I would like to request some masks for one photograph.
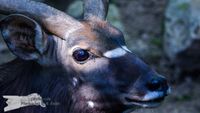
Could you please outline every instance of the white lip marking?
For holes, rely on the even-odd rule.
[[[117,48],[112,50],[111,50],[104,53],[103,55],[108,58],[115,58],[123,56],[127,53],[123,48]]]
[[[94,106],[94,102],[90,101],[87,102],[87,103],[89,107],[93,108]]]
[[[128,49],[127,46],[122,46],[123,49],[129,52],[130,52],[132,51]]]
[[[163,96],[163,92],[149,92],[144,96],[143,101],[147,101],[151,100],[162,97]]]

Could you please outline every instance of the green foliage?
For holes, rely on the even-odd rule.
[[[67,13],[72,16],[76,18],[80,17],[83,13],[83,2],[81,0],[77,0],[73,2],[71,3],[73,4],[70,4],[67,10]]]
[[[185,10],[184,11],[189,9],[189,4],[187,3],[181,3],[183,4],[179,4],[178,8],[181,10]]]
[[[118,8],[115,4],[110,4],[107,18],[109,22],[112,22],[110,23],[119,29],[123,32],[126,31],[123,29],[125,29],[120,18],[120,12]]]
[[[162,38],[152,38],[150,42],[152,44],[158,47],[162,47]]]
[[[116,3],[116,0],[110,0],[110,3]]]
[[[174,99],[177,101],[188,101],[192,99],[192,95],[184,94],[186,95],[179,96]]]

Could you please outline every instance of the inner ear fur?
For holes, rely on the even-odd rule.
[[[17,56],[25,60],[34,60],[39,58],[41,54],[43,54],[46,49],[47,43],[47,38],[45,34],[42,30],[41,26],[34,20],[24,15],[18,14],[14,14],[7,17],[0,21],[0,28],[2,35],[2,36],[6,43],[9,49]]]

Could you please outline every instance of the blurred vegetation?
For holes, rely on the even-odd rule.
[[[108,21],[118,28],[124,33],[125,37],[127,43],[129,48],[135,53],[147,62],[154,68],[164,75],[168,78],[172,85],[174,90],[172,96],[168,99],[164,105],[157,109],[155,109],[154,113],[200,113],[200,83],[199,85],[200,77],[200,43],[196,43],[200,41],[200,25],[199,27],[200,19],[200,1],[196,0],[128,0],[110,0],[110,8],[108,14]],[[67,13],[72,16],[79,19],[82,17],[83,9],[81,0],[34,0],[37,1],[43,2],[52,6]],[[3,63],[15,58],[9,51],[4,43],[1,37],[0,42],[0,63]],[[133,112],[136,113],[148,113],[153,111],[145,110]],[[188,71],[187,67],[190,67],[190,70]]]
[[[189,4],[187,3],[183,3],[181,4],[177,7],[181,10],[185,10],[189,9]]]

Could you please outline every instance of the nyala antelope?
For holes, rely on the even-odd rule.
[[[79,21],[58,10],[39,2],[27,0],[0,0],[0,14],[9,15],[0,21],[0,28],[2,36],[9,49],[18,58],[0,66],[0,109],[2,113],[6,105],[6,99],[2,96],[9,95],[25,96],[34,93],[39,94],[43,99],[48,98],[52,101],[60,104],[53,105],[46,105],[46,107],[36,106],[30,106],[10,111],[8,113],[117,113],[130,112],[138,107],[157,107],[169,93],[169,89],[168,84],[165,78],[157,73],[146,64],[127,48],[124,39],[122,32],[107,22],[106,17],[108,8],[109,0],[83,0],[84,6],[84,10],[83,19]]]

